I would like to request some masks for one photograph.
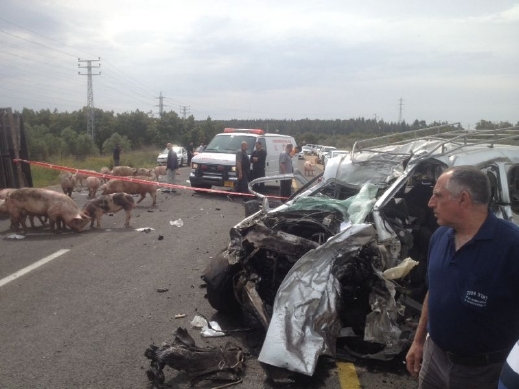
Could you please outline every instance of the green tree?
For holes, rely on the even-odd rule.
[[[131,143],[127,136],[122,136],[117,133],[114,133],[111,137],[104,141],[102,148],[102,151],[104,154],[111,155],[113,149],[118,143],[122,149],[123,150],[127,150],[127,151],[131,150]]]
[[[79,145],[78,140],[78,134],[70,127],[66,127],[68,128],[63,129],[61,133],[61,138],[63,142],[63,154],[66,155],[74,154],[78,154]]]
[[[91,136],[84,133],[77,135],[77,145],[76,154],[85,156],[89,156],[98,155],[99,151],[94,143],[94,142],[91,137]]]

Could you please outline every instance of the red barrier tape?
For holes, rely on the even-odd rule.
[[[78,173],[105,179],[114,179],[145,184],[153,184],[162,187],[176,189],[193,190],[197,192],[217,193],[235,196],[243,196],[250,197],[251,199],[256,197],[255,195],[247,193],[240,193],[231,191],[217,190],[212,189],[196,188],[180,185],[161,183],[157,181],[151,181],[136,179],[129,176],[116,176],[108,174],[104,174],[93,171],[74,168],[41,162],[18,159],[13,159],[13,162],[21,162],[50,169],[69,172],[77,174]],[[267,196],[265,197],[284,200],[288,198],[285,197],[273,196]]]

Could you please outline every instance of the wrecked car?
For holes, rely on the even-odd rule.
[[[259,357],[261,363],[312,376],[320,355],[335,357],[340,343],[341,352],[356,357],[390,360],[410,346],[414,333],[413,319],[417,320],[426,291],[427,250],[430,237],[438,226],[433,213],[427,205],[436,181],[443,171],[450,166],[474,165],[486,173],[492,186],[491,210],[500,217],[510,220],[519,210],[519,146],[514,145],[519,138],[519,127],[496,130],[465,131],[457,123],[415,131],[412,139],[393,141],[393,136],[385,136],[356,142],[350,154],[330,160],[324,173],[305,185],[281,206],[269,210],[268,198],[263,198],[261,209],[232,228],[228,246],[214,258],[202,276],[207,284],[207,297],[212,307],[221,312],[236,312],[244,308],[255,316],[267,331]]]

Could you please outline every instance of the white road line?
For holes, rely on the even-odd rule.
[[[24,268],[0,280],[0,287],[1,287],[14,280],[45,264],[58,257],[70,251],[70,249],[62,249],[36,262],[31,265]]]

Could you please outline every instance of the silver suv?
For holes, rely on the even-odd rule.
[[[357,141],[348,157],[330,159],[323,175],[306,184],[284,204],[270,210],[268,200],[264,198],[262,209],[233,227],[230,232],[230,243],[210,264],[202,277],[207,283],[208,300],[215,309],[225,312],[244,307],[255,315],[268,331],[259,358],[260,362],[312,376],[319,355],[335,356],[339,352],[350,356],[390,360],[407,348],[414,335],[414,321],[418,318],[426,288],[425,281],[428,241],[438,224],[427,204],[437,179],[447,167],[463,165],[477,166],[488,176],[492,189],[491,209],[499,217],[511,220],[519,211],[519,145],[519,127],[496,130],[465,131],[453,124],[415,131],[414,138],[392,142],[396,135]]]

